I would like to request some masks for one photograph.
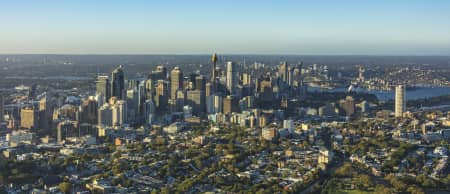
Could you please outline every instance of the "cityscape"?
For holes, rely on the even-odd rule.
[[[348,45],[336,49],[327,45],[317,51],[306,52],[275,50],[262,51],[252,45],[254,40],[271,42],[272,35],[255,32],[255,38],[245,42],[241,34],[233,32],[228,36],[220,31],[215,39],[221,40],[223,47],[201,31],[185,31],[198,45],[192,44],[188,49],[176,41],[185,34],[169,30],[159,23],[156,30],[164,33],[151,41],[167,41],[169,46],[156,44],[162,51],[135,51],[142,44],[136,42],[122,43],[116,49],[113,38],[96,34],[93,41],[80,31],[80,37],[93,42],[88,44],[68,31],[67,39],[59,39],[59,34],[44,47],[39,39],[50,38],[40,32],[28,32],[24,42],[9,41],[19,36],[23,26],[11,24],[21,22],[23,17],[6,22],[7,30],[0,35],[6,44],[0,46],[0,193],[31,193],[35,194],[60,193],[249,193],[394,194],[450,193],[450,170],[448,157],[450,153],[450,52],[450,38],[441,41],[443,47],[409,49],[407,44],[380,52],[360,53],[350,39]],[[121,24],[129,27],[142,21],[138,18],[149,16],[140,7],[161,9],[168,5],[154,2],[133,4],[134,12],[127,12],[130,4],[115,2],[105,7],[112,10],[122,10],[138,21],[123,20],[133,24]],[[246,8],[255,6],[262,10],[273,10],[271,17],[278,18],[286,15],[277,11],[280,7],[264,2],[260,4],[210,2],[214,5],[229,6],[234,3]],[[58,27],[66,25],[58,22],[57,13],[50,13],[49,23],[38,19],[32,20],[43,25],[42,33],[55,33],[47,27]],[[240,12],[242,8],[237,7],[238,12],[233,18],[244,23],[253,16],[264,17],[260,12]],[[435,14],[443,14],[448,20],[450,4],[443,2],[442,9],[431,3]],[[46,1],[41,4],[31,3],[25,9],[51,5],[69,11],[63,4]],[[412,1],[411,9],[418,9],[431,14],[427,3]],[[205,17],[214,10],[206,13],[182,15],[190,25],[197,25],[190,17]],[[293,2],[280,3],[282,8],[293,12],[300,5]],[[168,21],[181,30],[185,22],[176,23],[172,17],[161,17],[162,22]],[[434,39],[419,39],[411,31],[412,43],[420,47],[420,41],[434,41]],[[72,21],[75,27],[91,21],[76,13],[81,19]],[[179,2],[176,9],[206,6]],[[111,13],[102,8],[96,21],[102,21]],[[105,44],[116,50],[101,52],[102,48],[88,45]],[[291,39],[280,36],[296,36],[276,31],[281,34],[274,37],[281,42]],[[5,3],[6,8],[20,10],[21,4]],[[241,42],[236,50],[227,50],[233,47],[232,36]],[[44,12],[33,12],[28,17],[43,17]],[[92,2],[79,1],[79,5],[84,8]],[[81,12],[81,8],[68,1],[72,8]],[[268,26],[282,25],[268,19]],[[400,1],[391,6],[401,6],[409,3]],[[126,31],[117,30],[124,35],[135,38]],[[202,40],[211,43],[204,49]],[[68,47],[57,47],[59,41]],[[294,13],[288,17],[301,15],[305,13]],[[357,4],[362,10],[364,3]]]

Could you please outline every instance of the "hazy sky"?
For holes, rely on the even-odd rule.
[[[0,2],[0,53],[42,53],[65,54],[205,54],[213,52],[232,54],[363,54],[386,55],[450,55],[450,0],[312,0],[306,1],[266,0],[159,0],[151,1],[123,0],[119,1],[107,0],[6,0]]]

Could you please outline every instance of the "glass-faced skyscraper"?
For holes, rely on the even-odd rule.
[[[125,90],[124,83],[124,73],[122,67],[122,65],[119,66],[119,67],[115,69],[112,73],[111,80],[111,97],[115,97],[118,99],[124,99],[124,88]]]
[[[105,98],[102,100],[105,102],[109,100],[110,96],[110,88],[111,88],[108,76],[99,76],[97,77],[96,86],[96,95],[101,95]]]
[[[212,91],[213,89],[212,93],[217,92],[216,89],[217,91],[217,85],[216,81],[217,77],[216,72],[216,63],[218,59],[216,54],[215,52],[212,56],[211,60],[212,64],[211,75],[210,79],[212,86]]]

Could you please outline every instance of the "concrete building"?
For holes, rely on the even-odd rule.
[[[205,96],[204,91],[198,90],[189,90],[191,91],[187,91],[187,93],[186,104],[192,107],[194,115],[198,115],[205,112],[206,108],[205,103]]]
[[[239,112],[239,108],[238,103],[239,105],[239,99],[238,99],[234,96],[230,95],[223,99],[223,112],[224,114],[228,114],[234,112]]]
[[[21,128],[28,129],[37,129],[38,125],[38,112],[32,107],[25,107],[27,108],[22,108],[20,113],[21,117]]]
[[[128,110],[126,101],[122,100],[118,100],[112,107],[112,124],[115,126],[122,126],[128,122],[128,116],[127,114]]]
[[[355,103],[353,97],[349,96],[347,96],[344,100],[340,100],[339,104],[342,109],[344,110],[346,115],[349,116],[353,115],[355,111]]]
[[[111,89],[110,82],[108,76],[98,76],[96,82],[96,95],[102,95],[103,99],[102,98],[103,102],[104,102],[108,101],[111,95],[110,92],[110,87]]]
[[[112,118],[112,110],[109,104],[107,103],[106,103],[101,106],[98,113],[98,125],[101,126],[111,126],[113,125]]]
[[[175,67],[171,72],[170,77],[171,87],[170,88],[170,99],[174,99],[174,101],[177,97],[177,90],[182,89],[183,81],[183,74],[179,67]]]
[[[91,124],[97,124],[98,120],[97,116],[98,114],[98,108],[97,103],[94,96],[91,96],[87,99],[83,100],[80,106],[80,112],[81,122],[83,122]]]
[[[201,75],[199,75],[195,77],[195,89],[197,90],[206,91],[206,80],[205,76]]]
[[[21,130],[17,130],[19,131],[13,131],[10,133],[6,134],[6,140],[11,147],[15,147],[21,144],[32,144],[36,142],[36,138],[35,133]]]
[[[404,85],[398,85],[395,90],[395,117],[403,117],[403,114],[406,110],[406,90]]]
[[[277,139],[278,135],[276,128],[270,127],[266,127],[262,128],[262,138],[266,139],[264,140],[272,141]]]
[[[230,94],[234,94],[236,91],[236,86],[237,82],[236,75],[236,64],[230,61],[228,62],[227,63],[226,82],[226,86],[228,91]]]

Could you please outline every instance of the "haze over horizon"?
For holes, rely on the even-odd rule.
[[[407,0],[391,1],[384,0],[373,2],[351,0],[345,1],[283,1],[275,4],[268,1],[224,1],[218,2],[202,1],[135,1],[131,2],[111,1],[54,1],[50,0],[38,1],[22,1],[1,2],[0,23],[3,29],[0,33],[0,53],[5,54],[177,54],[207,54],[213,52],[228,54],[322,55],[450,55],[450,2],[437,0],[427,1]]]

